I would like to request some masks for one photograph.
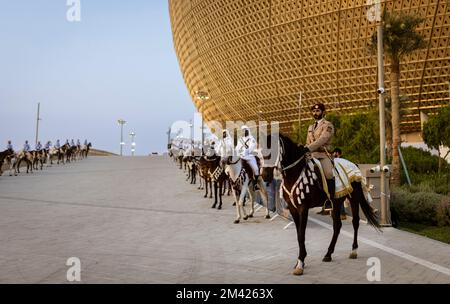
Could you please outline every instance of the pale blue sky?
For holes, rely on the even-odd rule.
[[[176,120],[188,120],[193,117],[194,109],[183,80],[173,47],[167,0],[81,0],[81,22],[68,22],[66,18],[66,0],[0,0],[0,102],[1,108],[0,131],[0,151],[4,148],[8,139],[12,140],[16,149],[22,148],[25,138],[34,144],[37,102],[41,102],[40,140],[89,139],[97,148],[118,152],[120,131],[116,120],[121,117],[129,122],[125,127],[125,134],[136,131],[137,153],[141,155],[164,150],[167,142],[166,130]],[[130,136],[126,136],[125,152],[129,153]]]

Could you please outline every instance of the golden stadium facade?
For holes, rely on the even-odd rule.
[[[376,30],[376,22],[369,22],[367,0],[169,0],[169,5],[174,44],[185,82],[195,105],[204,115],[206,120],[226,121],[231,120],[249,121],[254,120],[280,121],[283,132],[290,132],[293,124],[301,116],[301,120],[310,120],[310,105],[319,102],[325,103],[329,111],[340,113],[349,113],[378,106],[376,57],[367,48],[372,33]],[[450,0],[395,0],[382,2],[382,7],[392,11],[400,11],[425,17],[425,21],[418,30],[426,39],[428,46],[404,58],[401,67],[401,90],[402,108],[406,110],[402,117],[401,126],[403,133],[419,132],[421,128],[421,114],[429,114],[450,101],[449,85],[450,57],[449,51],[450,35]],[[196,98],[196,91],[206,91],[211,98],[203,103]],[[389,62],[386,62],[386,88],[389,88]],[[299,97],[302,91],[302,106],[299,112]]]

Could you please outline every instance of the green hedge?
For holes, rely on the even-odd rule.
[[[392,212],[396,214],[400,222],[410,222],[436,226],[450,226],[450,198],[439,194],[428,192],[411,192],[404,188],[399,188],[391,192],[391,204]]]
[[[408,170],[410,173],[423,174],[437,173],[438,169],[439,161],[439,157],[421,149],[416,148],[412,147],[406,147],[401,149],[404,158],[407,165]],[[444,161],[443,164],[442,173],[448,173],[450,170],[450,165]]]

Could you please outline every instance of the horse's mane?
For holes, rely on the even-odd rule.
[[[285,144],[285,149],[288,151],[299,151],[299,147],[300,148],[304,147],[302,145],[298,145],[292,141],[289,137],[280,133],[279,136],[283,141],[284,146]]]

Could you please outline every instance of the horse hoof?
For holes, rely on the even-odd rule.
[[[214,205],[210,208],[215,209],[217,207]]]
[[[234,224],[239,224],[240,220],[236,220],[235,219]]]
[[[247,216],[250,218],[253,218],[253,214]]]
[[[270,219],[271,218],[270,215],[266,215],[265,218],[266,219]]]
[[[332,258],[330,257],[325,256],[322,261],[325,262],[331,262],[332,260]]]
[[[246,216],[242,219],[247,220],[248,220],[249,216]]]
[[[220,206],[216,209],[221,210],[223,208]]]
[[[236,206],[236,202],[234,202],[232,206]]]
[[[349,255],[349,259],[357,259],[357,253],[353,253],[353,252]]]
[[[294,268],[293,275],[299,276],[304,274],[304,270],[300,268],[296,268],[295,270]]]

